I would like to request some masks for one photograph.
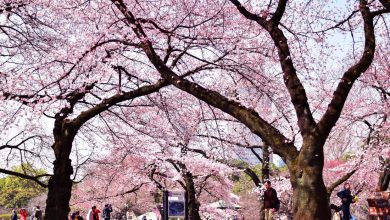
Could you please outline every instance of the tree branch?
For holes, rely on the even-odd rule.
[[[131,27],[141,42],[141,46],[150,61],[159,72],[162,77],[171,83],[176,87],[192,95],[214,107],[218,108],[228,114],[244,123],[252,132],[260,136],[264,140],[270,143],[275,153],[279,155],[289,164],[299,153],[292,143],[285,137],[274,127],[267,122],[253,109],[247,108],[232,100],[230,100],[217,92],[205,88],[191,81],[181,78],[166,65],[157,54],[154,49],[151,42],[143,30],[141,25],[137,23],[132,13],[128,11],[127,7],[122,0],[112,0],[112,1],[125,17],[127,22]]]
[[[275,12],[270,21],[272,23],[275,25],[277,25],[279,24],[282,17],[285,11],[287,3],[287,0],[279,0],[277,8]]]
[[[97,115],[108,109],[116,104],[117,104],[124,101],[129,100],[142,96],[148,95],[154,92],[156,92],[163,87],[164,87],[170,84],[165,80],[161,79],[152,85],[147,85],[131,91],[120,94],[117,94],[109,98],[105,99],[101,102],[95,106],[83,112],[74,119],[72,123],[77,126],[79,127],[92,118]]]
[[[298,119],[298,125],[303,137],[309,134],[316,124],[313,118],[306,93],[306,92],[298,76],[291,57],[290,49],[288,45],[287,39],[282,31],[278,28],[278,24],[269,23],[267,29],[274,43],[278,50],[279,61],[281,65],[283,72],[283,77],[285,85],[287,88]]]
[[[40,138],[42,137],[38,136],[34,135],[36,136],[31,136],[25,139],[14,145],[12,145],[8,143],[4,145],[0,146],[0,150],[7,149],[5,148],[10,149],[21,149],[18,147],[24,144],[28,141],[37,137]]]
[[[265,22],[265,20],[259,16],[255,14],[250,12],[237,0],[230,0],[237,8],[241,14],[247,18],[247,19],[255,21],[259,23],[264,24]]]
[[[333,95],[333,97],[325,113],[318,123],[317,128],[322,135],[323,138],[327,138],[332,128],[340,117],[342,110],[347,98],[350,91],[354,83],[359,76],[368,69],[372,62],[374,57],[375,49],[375,35],[374,31],[373,18],[365,0],[360,0],[360,11],[362,15],[364,22],[364,28],[365,42],[364,51],[359,61],[345,72],[338,85]]]
[[[14,176],[19,177],[25,179],[31,180],[35,182],[41,186],[42,187],[47,188],[48,186],[47,184],[39,180],[39,178],[50,176],[52,175],[46,174],[44,175],[32,176],[22,173],[17,172],[4,169],[0,168],[0,173],[4,173],[5,174]]]
[[[349,179],[357,170],[358,169],[355,169],[346,174],[335,182],[328,187],[327,186],[327,191],[328,195],[330,195],[336,187],[337,187]]]
[[[302,84],[297,76],[296,70],[293,64],[287,40],[282,31],[278,27],[280,21],[285,11],[287,0],[280,0],[278,4],[277,8],[273,16],[270,21],[266,21],[255,17],[249,12],[236,0],[230,0],[244,16],[248,19],[257,21],[262,27],[268,31],[278,50],[279,60],[284,74],[283,76],[285,84],[288,90],[297,115],[298,121],[298,125],[303,136],[309,133],[316,125],[311,113],[307,98],[305,90]]]
[[[255,172],[253,170],[248,167],[244,169],[244,173],[248,175],[252,180],[252,181],[255,185],[256,186],[260,186],[261,182],[259,178]]]
[[[264,162],[262,158],[260,156],[255,150],[255,148],[250,148],[251,151],[260,162],[261,163],[262,163],[264,167],[264,163],[262,162]],[[261,146],[260,146],[261,148],[263,147]]]

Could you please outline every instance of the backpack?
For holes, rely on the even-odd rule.
[[[42,211],[40,210],[36,210],[35,213],[35,218],[40,219],[42,218]]]

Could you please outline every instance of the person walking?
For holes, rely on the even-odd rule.
[[[18,220],[18,218],[17,211],[14,209],[11,216],[11,220]]]
[[[27,216],[28,214],[26,210],[26,209],[23,208],[19,210],[21,211],[19,212],[20,216],[20,220],[27,220]]]
[[[113,211],[112,209],[112,205],[110,204],[105,204],[105,206],[103,210],[103,219],[106,220],[110,220],[111,218],[111,212]]]
[[[277,193],[275,189],[272,188],[271,183],[269,180],[267,180],[264,185],[265,189],[264,194],[264,204],[265,216],[265,220],[274,220],[274,216],[276,211],[277,211],[279,205],[279,201],[277,197]]]
[[[70,216],[70,220],[76,220],[79,215],[79,211],[75,211],[77,212],[73,212]]]
[[[39,220],[43,220],[43,214],[41,208],[40,210],[40,206],[36,206],[35,212],[34,215],[34,219]]]
[[[77,212],[72,213],[71,218],[71,220],[83,220],[82,216],[80,216],[80,211],[75,211]]]
[[[31,211],[30,218],[29,219],[31,220],[35,220],[35,213],[36,207],[34,206]]]
[[[345,183],[344,185],[344,189],[341,191],[337,193],[337,195],[341,200],[342,204],[341,206],[342,216],[342,220],[350,220],[351,216],[350,211],[350,204],[354,203],[353,197],[351,193],[351,187],[349,183]]]
[[[96,208],[96,206],[92,206],[92,207],[88,212],[86,219],[87,220],[95,220],[94,217],[95,212]]]
[[[98,209],[96,207],[93,213],[93,219],[95,220],[99,220],[99,213],[100,213],[102,212]]]

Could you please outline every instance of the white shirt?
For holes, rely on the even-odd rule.
[[[93,210],[91,209],[88,211],[87,218],[86,220],[93,220]]]

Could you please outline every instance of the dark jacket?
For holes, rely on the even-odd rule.
[[[18,218],[17,213],[13,212],[11,218],[11,220],[17,220]]]
[[[75,220],[77,215],[77,212],[73,212],[75,213],[72,213],[71,218],[71,220]]]
[[[38,220],[42,220],[43,218],[42,210],[38,209],[36,209],[35,211],[35,215],[34,213],[36,219]]]
[[[105,207],[103,210],[103,218],[106,219],[110,219],[111,216],[110,215],[113,210],[112,211],[112,207]]]
[[[341,209],[343,214],[342,220],[349,220],[351,216],[350,211],[350,204],[353,203],[353,198],[351,194],[351,191],[347,189],[345,189],[337,193],[337,195],[342,201]]]
[[[276,190],[272,188],[270,188],[264,192],[264,208],[266,209],[275,208],[276,210],[277,206],[277,200],[278,202],[277,194]]]
[[[342,200],[342,204],[345,205],[349,206],[352,202],[353,204],[353,198],[350,190],[346,189],[343,190],[337,193],[337,196]]]

